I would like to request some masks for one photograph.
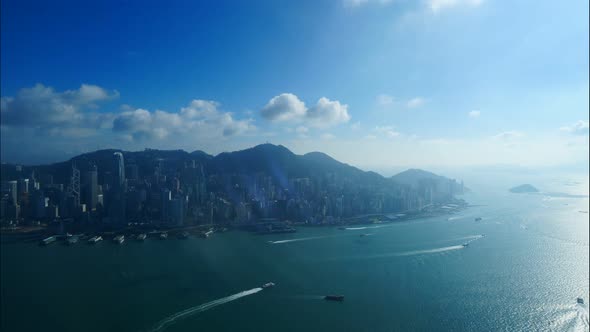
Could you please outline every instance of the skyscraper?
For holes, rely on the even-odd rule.
[[[96,165],[92,165],[90,170],[86,172],[85,180],[86,194],[86,198],[87,210],[91,211],[96,209],[98,198],[98,174]]]
[[[122,153],[120,152],[115,152],[114,154],[115,168],[115,186],[119,186],[119,188],[124,188],[125,176],[125,171],[124,158]]]

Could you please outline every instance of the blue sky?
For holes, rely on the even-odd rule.
[[[2,161],[31,163],[57,161],[85,151],[111,147],[133,150],[152,148],[203,150],[212,154],[268,142],[285,145],[297,153],[321,150],[343,161],[366,168],[493,165],[550,166],[588,163],[588,90],[589,84],[588,1],[415,0],[271,1],[172,1],[164,5],[154,2],[40,2],[4,0],[1,4],[1,31]]]

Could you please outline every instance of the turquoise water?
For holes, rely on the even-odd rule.
[[[464,198],[472,204],[481,204],[451,216],[443,216],[356,230],[340,230],[333,228],[301,228],[297,233],[271,236],[257,236],[242,232],[219,233],[206,240],[201,239],[131,242],[118,246],[106,241],[95,246],[82,243],[72,248],[58,244],[45,247],[22,243],[1,245],[1,323],[2,331],[264,331],[497,331],[523,331],[588,330],[588,307],[576,304],[577,296],[589,302],[589,215],[578,211],[588,211],[588,198],[554,198],[541,195],[516,195],[499,191],[495,193],[471,193]],[[346,295],[343,303],[323,301],[322,296],[328,294]],[[270,281],[277,283],[274,288],[260,290],[259,286]],[[474,217],[482,217],[483,221],[475,222]]]

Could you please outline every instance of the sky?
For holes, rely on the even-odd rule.
[[[0,16],[0,120],[2,161],[34,164],[61,161],[84,152],[108,148],[141,150],[145,148],[199,150],[212,154],[243,149],[262,143],[282,144],[298,154],[320,150],[341,161],[367,169],[385,169],[389,167],[483,167],[487,166],[550,167],[588,165],[589,136],[589,46],[588,1],[408,0],[256,1],[170,1],[165,4],[149,1],[52,1],[2,0]]]

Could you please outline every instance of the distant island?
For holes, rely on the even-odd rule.
[[[523,184],[509,189],[510,192],[515,193],[535,193],[539,192],[539,190],[533,186],[529,184]]]
[[[226,152],[213,156],[201,151],[165,150],[149,149],[133,152],[112,149],[95,151],[77,156],[67,161],[46,165],[31,166],[8,164],[1,164],[2,195],[0,199],[3,208],[0,220],[3,231],[32,228],[53,234],[63,234],[67,231],[97,234],[104,232],[148,233],[153,230],[222,229],[228,227],[246,229],[261,233],[292,232],[295,225],[344,225],[358,223],[385,222],[427,214],[446,213],[467,204],[454,196],[463,194],[464,186],[461,182],[418,169],[411,169],[389,178],[342,163],[319,151],[297,156],[282,145],[263,144],[242,151]]]

